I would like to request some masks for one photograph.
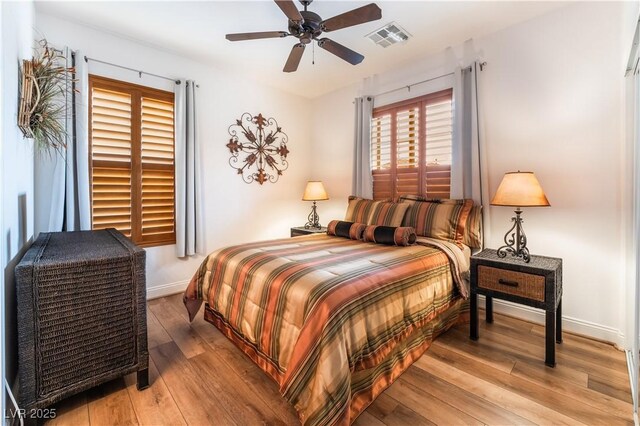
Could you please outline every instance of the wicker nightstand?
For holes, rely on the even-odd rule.
[[[299,227],[292,227],[291,230],[291,237],[293,237],[305,235],[322,233],[326,233],[327,229],[326,227],[321,227],[320,229],[314,228],[306,228],[303,226]]]
[[[551,367],[555,367],[555,342],[562,343],[561,309],[562,303],[562,259],[538,256],[531,256],[531,262],[527,263],[510,257],[500,258],[496,255],[496,250],[486,249],[471,257],[470,336],[471,340],[477,340],[479,335],[477,294],[483,294],[486,298],[486,322],[493,323],[493,312],[492,299],[497,298],[545,310],[546,314],[546,339],[545,364]]]

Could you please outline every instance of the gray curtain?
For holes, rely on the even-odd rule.
[[[176,253],[178,257],[190,256],[203,252],[202,226],[200,211],[200,201],[198,184],[201,180],[196,115],[196,85],[194,81],[183,79],[181,84],[176,85],[175,100],[176,134],[176,153],[175,174],[176,196]]]
[[[478,204],[482,204],[483,196],[481,189],[482,185],[482,177],[480,161],[480,144],[478,122],[476,75],[476,62],[469,67],[463,69],[459,67],[455,70],[454,95],[454,121],[451,193],[452,198],[471,198]]]
[[[35,160],[35,198],[36,202],[35,233],[44,232],[87,230],[91,229],[90,189],[89,175],[88,105],[89,100],[88,85],[88,69],[82,53],[65,48],[63,52],[66,66],[75,68],[75,74],[67,80],[68,89],[66,92],[65,107],[66,149],[58,153],[37,153]]]
[[[483,233],[488,236],[487,205],[489,198],[486,187],[486,170],[481,137],[480,139],[479,118],[478,80],[479,64],[477,61],[465,68],[456,67],[453,91],[454,113],[453,146],[451,176],[451,198],[462,198],[473,199],[475,204],[483,206]]]
[[[354,146],[354,162],[352,188],[352,195],[359,196],[365,198],[372,198],[373,194],[373,182],[371,173],[370,158],[370,140],[371,122],[373,107],[373,101],[371,97],[363,96],[355,99],[355,123]]]

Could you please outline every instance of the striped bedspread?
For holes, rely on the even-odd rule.
[[[184,299],[192,320],[202,303],[206,301],[205,318],[214,324],[279,384],[281,393],[298,411],[302,423],[310,425],[348,424],[427,349],[435,336],[456,322],[461,301],[468,291],[459,275],[468,269],[467,259],[455,245],[421,238],[418,245],[403,247],[386,246],[324,235],[305,236],[229,247],[215,251],[206,258],[187,287]]]

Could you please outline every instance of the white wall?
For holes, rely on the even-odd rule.
[[[308,132],[310,118],[306,100],[250,81],[242,80],[213,68],[154,47],[144,45],[90,28],[36,12],[36,30],[52,44],[59,47],[66,45],[90,57],[165,76],[195,79],[200,86],[197,92],[198,106],[198,128],[202,150],[205,230],[207,251],[228,245],[279,237],[288,237],[290,227],[304,224],[310,205],[301,201],[305,183],[310,177],[311,153]],[[289,168],[276,184],[245,184],[228,163],[229,152],[225,145],[228,141],[228,127],[245,112],[259,113],[276,119],[289,138]],[[150,296],[155,296],[182,291],[200,263],[202,256],[183,261],[175,257],[175,245],[147,248],[147,285]],[[138,78],[138,74],[90,62],[88,72],[172,91],[172,84],[153,77]]]
[[[17,337],[14,268],[24,252],[33,234],[33,213],[34,209],[33,190],[33,141],[24,139],[17,126],[19,73],[19,65],[23,59],[31,58],[32,52],[33,7],[31,3],[0,2],[1,11],[2,55],[1,101],[2,137],[0,147],[2,166],[0,181],[2,185],[1,218],[2,234],[0,243],[2,247],[3,317],[3,336],[4,356],[3,375],[12,386],[15,382],[17,371]]]
[[[528,246],[533,254],[561,257],[564,262],[564,289],[563,310],[566,328],[618,343],[623,342],[624,318],[624,241],[626,230],[622,226],[623,187],[622,158],[624,150],[624,72],[633,30],[629,24],[637,15],[637,6],[619,3],[577,3],[436,55],[400,67],[395,71],[372,77],[361,84],[338,90],[315,100],[313,106],[312,140],[314,153],[313,177],[325,180],[332,199],[321,205],[321,212],[333,218],[344,214],[347,196],[351,190],[353,152],[353,98],[364,92],[375,94],[451,71],[453,55],[466,66],[473,57],[487,62],[488,66],[479,75],[481,135],[487,159],[489,193],[493,195],[505,172],[515,170],[535,171],[551,203],[551,208],[525,209],[524,226],[529,239]],[[511,209],[491,206],[488,210],[491,234],[486,235],[486,246],[497,248],[510,224]],[[502,305],[496,308],[539,320],[539,314]],[[413,89],[406,97],[418,95]]]

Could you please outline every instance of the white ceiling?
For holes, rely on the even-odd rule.
[[[315,64],[312,64],[312,48],[308,45],[297,73],[283,73],[282,69],[292,46],[297,40],[292,37],[236,42],[229,42],[224,37],[226,33],[261,31],[287,31],[287,19],[273,1],[238,1],[208,1],[194,2],[176,1],[154,2],[152,8],[150,2],[93,2],[40,2],[36,4],[37,11],[74,21],[162,48],[236,74],[240,72],[263,83],[310,98],[318,96],[366,77],[443,50],[447,47],[458,45],[466,40],[494,32],[566,5],[562,2],[485,1],[467,2],[445,1],[399,1],[377,0],[383,15],[381,20],[324,34],[332,39],[364,55],[365,59],[361,64],[353,66],[315,46]],[[384,48],[377,46],[363,36],[394,20],[413,36],[407,43]],[[371,2],[359,1],[316,0],[308,8],[325,19]]]

